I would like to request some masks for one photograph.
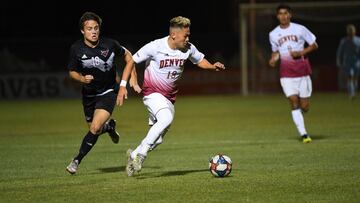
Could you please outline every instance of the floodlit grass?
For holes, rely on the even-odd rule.
[[[122,136],[119,144],[114,145],[106,134],[102,135],[93,149],[83,161],[76,175],[70,175],[65,172],[65,167],[77,152],[82,139],[87,131],[80,100],[14,101],[0,101],[0,156],[1,160],[0,181],[0,202],[360,202],[360,100],[349,101],[344,94],[314,94],[311,101],[311,111],[305,115],[306,126],[313,139],[312,144],[303,144],[299,139],[292,119],[287,101],[282,94],[244,97],[236,96],[201,96],[195,97],[179,96],[176,105],[175,120],[162,145],[150,153],[141,172],[133,177],[127,177],[124,170],[126,162],[125,152],[129,148],[134,148],[141,142],[147,131],[147,113],[140,97],[131,97],[122,108],[114,110],[114,117],[118,123],[117,127]],[[228,178],[213,178],[208,169],[208,159],[218,153],[223,153],[232,158],[233,170]]]

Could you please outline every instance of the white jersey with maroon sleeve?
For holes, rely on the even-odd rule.
[[[167,41],[169,36],[166,37],[152,41],[144,46],[133,55],[133,59],[137,64],[146,61],[146,68],[144,74],[143,92],[144,96],[146,96],[156,92],[161,94],[174,103],[176,98],[176,93],[178,92],[177,83],[181,76],[184,69],[184,63],[188,58],[192,63],[197,64],[204,58],[204,54],[198,51],[193,44],[189,43],[189,47],[185,50],[174,50],[170,48]]]
[[[290,51],[303,51],[305,42],[310,45],[314,44],[316,40],[315,35],[309,31],[306,27],[295,23],[291,23],[287,28],[282,28],[278,26],[273,30],[269,34],[269,38],[273,53],[274,52],[280,52],[280,77],[300,77],[312,74],[311,67],[309,61],[307,57],[302,57],[298,59],[293,59],[290,54]]]

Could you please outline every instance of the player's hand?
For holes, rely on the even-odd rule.
[[[133,79],[131,76],[129,83],[131,88],[132,87],[133,88],[135,92],[140,93],[141,93],[142,90],[138,84],[136,79]]]
[[[269,61],[269,65],[272,67],[275,67],[277,64],[280,58],[280,54],[277,52],[273,52]]]
[[[302,57],[303,55],[301,51],[290,51],[290,56],[291,54],[292,58],[297,59]]]
[[[273,58],[272,57],[269,61],[269,65],[272,67],[275,67],[277,62],[278,61]]]
[[[297,59],[302,57],[303,55],[304,54],[300,51],[292,51],[292,47],[290,46],[289,45],[288,50],[293,59]]]
[[[85,75],[84,77],[83,75],[83,78],[82,82],[86,84],[92,83],[90,82],[95,79],[94,78],[92,75]]]
[[[219,62],[217,62],[213,64],[215,66],[215,70],[217,71],[224,70],[225,69],[225,65]]]
[[[125,98],[126,100],[127,98],[127,91],[126,87],[122,86],[121,85],[117,96],[116,105],[118,106],[122,106]]]

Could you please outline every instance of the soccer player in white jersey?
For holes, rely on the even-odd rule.
[[[180,78],[184,69],[185,61],[188,59],[202,69],[219,70],[225,69],[225,66],[219,62],[212,64],[204,58],[204,54],[198,51],[196,47],[189,42],[190,30],[190,19],[180,16],[170,19],[170,32],[168,36],[152,41],[144,46],[133,55],[133,59],[136,64],[146,61],[146,68],[144,74],[144,81],[142,89],[144,95],[143,102],[149,113],[149,124],[151,127],[145,137],[135,150],[127,150],[128,162],[126,169],[128,176],[132,176],[135,171],[140,172],[144,161],[147,156],[149,151],[154,149],[158,145],[162,143],[164,136],[171,124],[173,120],[175,112],[174,106],[176,95],[178,91],[177,86],[177,82]]]
[[[310,64],[307,55],[318,48],[315,35],[308,30],[305,26],[291,22],[291,8],[287,5],[279,5],[276,10],[277,18],[279,21],[279,25],[269,33],[269,38],[272,49],[272,54],[268,64],[274,68],[280,60],[280,82],[283,90],[291,105],[291,112],[293,120],[301,137],[302,137],[303,143],[309,143],[312,141],[306,130],[304,121],[303,112],[307,112],[309,109],[309,103],[312,90],[312,84],[310,76],[312,72]],[[304,47],[305,41],[308,45],[305,49]]]

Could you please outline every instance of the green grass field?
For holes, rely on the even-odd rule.
[[[313,139],[312,144],[303,144],[298,138],[297,132],[291,118],[288,103],[282,94],[243,97],[237,96],[201,96],[195,97],[179,96],[176,105],[175,120],[162,145],[150,153],[140,174],[128,178],[124,172],[126,161],[125,153],[128,148],[134,148],[143,138],[147,131],[147,113],[140,97],[131,97],[122,108],[114,110],[114,116],[118,123],[118,130],[122,135],[120,143],[115,146],[106,134],[102,135],[93,149],[83,161],[76,175],[71,176],[65,171],[65,167],[77,152],[81,141],[87,129],[83,116],[80,100],[14,101],[0,101],[0,154],[1,158],[0,183],[0,202],[360,202],[360,100],[351,101],[343,94],[313,94],[310,112],[305,115],[306,126]],[[231,157],[233,162],[233,170],[228,178],[214,178],[208,170],[208,158],[217,153],[223,153]]]

